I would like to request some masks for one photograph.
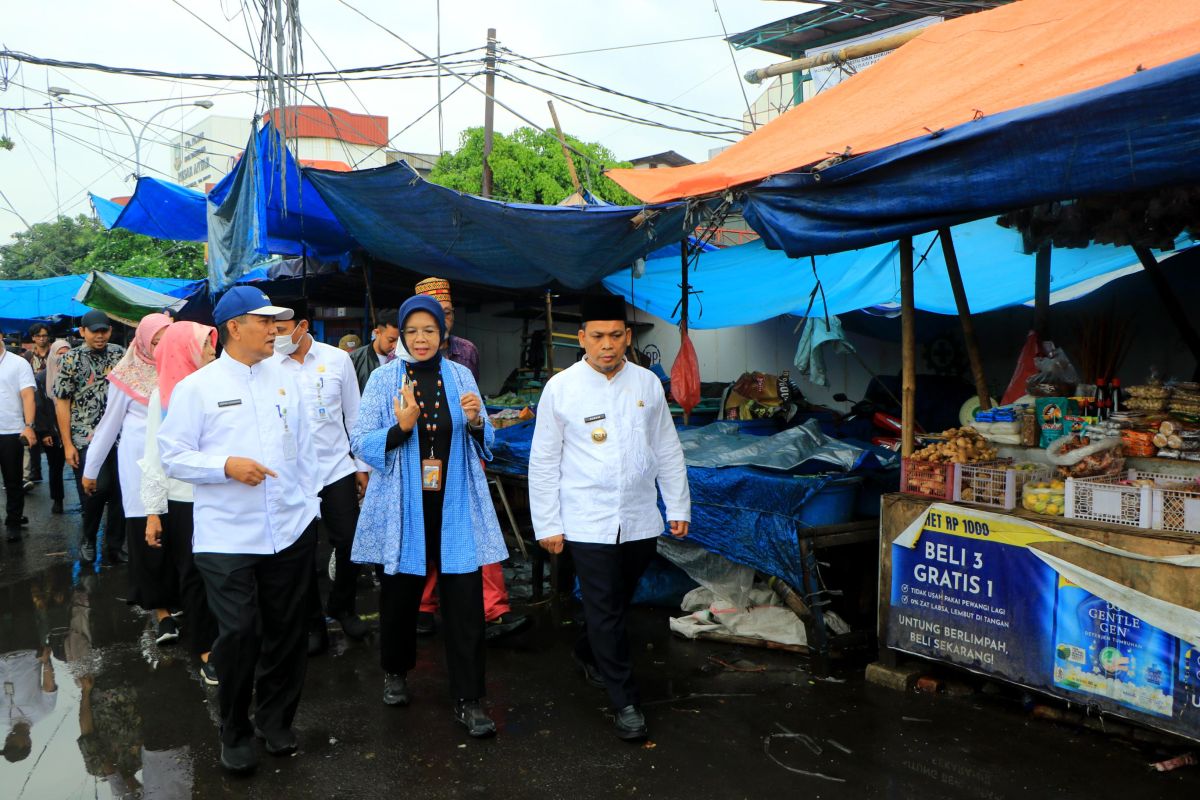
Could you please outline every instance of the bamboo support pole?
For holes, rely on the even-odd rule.
[[[970,309],[950,228],[939,228],[939,237],[943,251],[943,255],[961,323],[971,370],[981,409],[985,410],[991,408],[991,401]]]
[[[581,184],[563,132],[557,116],[556,110],[553,101],[547,101],[554,127],[555,132],[559,140],[568,169],[570,178],[575,192],[578,193],[582,191]]]
[[[916,361],[914,284],[914,258],[912,236],[905,236],[900,241],[900,268],[902,336],[902,408],[902,456],[909,457],[913,454],[915,442],[915,417]]]
[[[829,51],[813,56],[796,59],[749,71],[744,75],[744,79],[751,84],[757,84],[776,76],[798,72],[836,63],[843,63],[851,60],[894,50],[923,33],[925,29],[916,29],[869,42],[848,46],[835,51]]]

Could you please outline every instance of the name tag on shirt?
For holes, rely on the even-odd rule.
[[[241,399],[233,399],[231,400],[219,401],[217,404],[218,408],[222,408],[236,406],[243,404]]]
[[[327,407],[323,406],[311,406],[312,417],[315,422],[322,423],[329,421],[330,415]]]
[[[600,421],[606,419],[606,414],[600,414],[584,418],[584,423],[589,424]]]

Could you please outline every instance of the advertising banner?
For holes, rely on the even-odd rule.
[[[1114,554],[1114,548],[1092,543],[1021,518],[936,503],[892,544],[891,598],[886,643],[893,648],[949,662],[1200,740],[1200,614],[1114,583],[1054,554],[1066,542]],[[1131,553],[1126,556],[1144,561],[1157,560]],[[1173,562],[1190,568],[1190,559]]]

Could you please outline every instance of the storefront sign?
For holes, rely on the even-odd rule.
[[[1148,615],[1180,633],[1190,628],[1194,612],[1161,602],[1123,587],[1113,590],[1112,582],[1046,553],[1038,544],[1080,540],[1020,518],[937,504],[892,544],[892,581],[887,640],[890,647],[968,667],[1077,702],[1092,705],[1200,740],[1200,648],[1145,621]],[[1118,596],[1131,609],[1109,602]]]

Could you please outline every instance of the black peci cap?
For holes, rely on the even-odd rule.
[[[614,295],[593,295],[584,297],[581,302],[581,314],[583,323],[594,321],[617,321],[626,322],[626,304],[623,297]]]

